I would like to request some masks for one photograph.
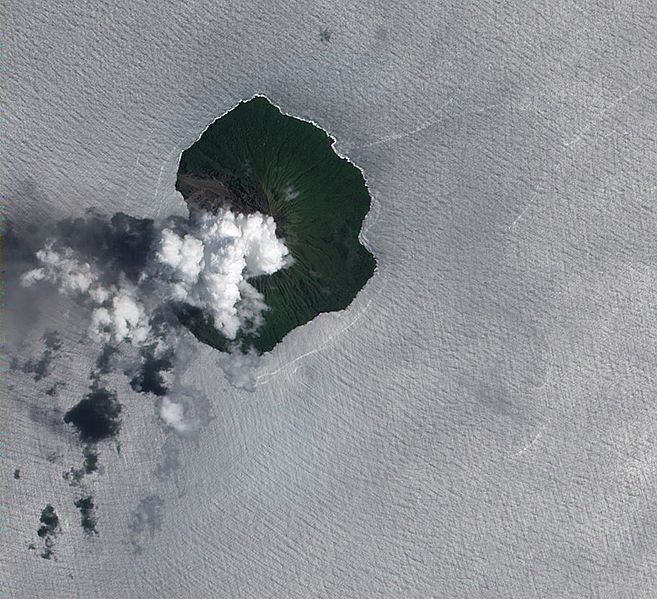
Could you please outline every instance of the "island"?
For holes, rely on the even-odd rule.
[[[283,239],[292,257],[291,265],[270,275],[259,276],[249,282],[264,296],[267,307],[257,331],[241,331],[236,340],[229,340],[213,326],[213,318],[197,307],[183,304],[177,308],[177,318],[201,341],[223,352],[236,345],[242,352],[268,352],[292,330],[308,322],[321,313],[346,309],[374,273],[376,266],[375,258],[361,243],[359,237],[363,220],[370,208],[371,198],[361,170],[333,150],[334,139],[315,124],[284,114],[265,97],[257,96],[241,103],[211,124],[196,142],[182,153],[175,187],[183,196],[190,211],[216,212],[221,209],[247,214],[258,212],[271,216],[276,224],[276,235]]]

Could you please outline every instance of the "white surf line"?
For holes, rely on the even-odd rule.
[[[358,237],[360,242],[371,254],[375,256],[375,253],[369,241],[368,234],[378,221],[382,211],[381,203],[374,195],[370,195],[371,201],[369,210],[364,220]]]
[[[140,164],[141,155],[147,140],[149,136],[145,136],[139,148],[137,156],[131,172],[129,180],[127,182],[127,186],[126,193],[124,199],[124,209],[126,208],[132,188],[132,181],[137,170]]]
[[[539,198],[546,193],[544,189],[534,189],[531,193],[526,206],[522,210],[515,218],[511,224],[506,227],[509,232],[513,231],[516,225],[525,215],[531,208],[535,207]],[[561,164],[561,158],[557,164]]]
[[[436,119],[435,116],[418,127],[409,131],[404,131],[400,133],[385,137],[375,141],[360,146],[356,149],[364,149],[405,138],[421,132],[440,122],[446,118],[446,115],[442,115]],[[453,97],[448,103],[440,108],[441,111],[449,105],[454,99]]]
[[[509,457],[513,458],[517,457],[524,453],[528,450],[541,438],[542,434],[542,430],[539,430],[539,431],[531,441],[524,447]]]
[[[421,132],[445,120],[450,114],[440,114],[457,98],[454,96],[444,104],[427,120],[416,128],[409,131],[405,131],[378,139],[372,142],[357,146],[353,149],[357,150],[369,148],[378,145],[405,138]],[[466,112],[462,113],[461,116],[481,115],[488,111],[498,107],[501,104],[497,103]]]
[[[439,117],[431,119],[415,129],[379,139],[373,142],[358,146],[354,149],[359,150],[394,141],[414,135],[423,131],[434,125],[438,124],[445,120],[449,115],[446,114]],[[500,104],[494,104],[464,113],[460,116],[466,116],[481,115],[488,111],[498,107]],[[440,109],[441,110],[445,109],[449,103],[449,102]]]
[[[371,297],[350,323],[345,326],[333,334],[328,336],[320,346],[297,357],[282,365],[274,371],[259,374],[256,379],[255,386],[258,387],[277,375],[284,370],[296,363],[309,356],[324,350],[336,338],[341,335],[353,326],[363,315],[369,308],[374,298],[375,297]],[[384,290],[387,285],[387,279],[377,292],[377,296]],[[291,372],[292,375],[300,365]],[[261,381],[264,377],[267,380]]]
[[[161,167],[159,173],[156,186],[155,192],[152,200],[154,203],[157,199],[157,204],[156,213],[159,216],[161,206],[162,202],[162,199],[158,197],[160,191],[161,181],[164,169],[167,163],[164,162]]]
[[[394,134],[357,147],[356,149],[363,149],[409,137],[423,131],[445,119],[449,115],[442,114],[446,108],[452,104],[457,99],[457,95],[455,94],[446,102],[428,119],[419,126],[409,131],[403,131],[397,134]],[[470,79],[462,88],[467,88],[471,81]]]
[[[508,228],[509,231],[513,230],[513,229],[518,222],[533,205],[534,201],[534,197],[528,204],[515,219],[512,223]]]
[[[512,223],[509,228],[509,229],[513,229],[517,223],[531,207],[531,204],[528,204],[516,218]]]

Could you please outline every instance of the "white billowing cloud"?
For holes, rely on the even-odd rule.
[[[107,341],[111,339],[112,319],[109,310],[104,307],[96,308],[92,313],[91,322],[89,329],[91,337],[99,341]]]
[[[242,326],[252,329],[261,323],[261,314],[266,308],[263,296],[247,282],[249,278],[265,274],[271,274],[288,265],[290,260],[288,249],[282,241],[276,237],[276,226],[272,217],[257,213],[248,215],[235,214],[228,210],[220,210],[217,215],[205,213],[196,216],[187,233],[181,235],[170,229],[163,229],[156,255],[163,268],[160,276],[169,282],[169,291],[171,298],[200,308],[214,316],[214,326],[229,339],[234,339]]]
[[[46,272],[44,268],[37,268],[29,271],[21,275],[20,280],[22,286],[27,287],[32,286],[36,282],[46,279]]]
[[[127,293],[123,290],[112,298],[112,313],[115,330],[115,338],[122,339],[132,338],[138,343],[144,342],[148,335],[150,328],[143,306]]]
[[[178,236],[176,233],[169,229],[164,229],[161,234],[160,246],[157,255],[159,261],[171,267],[182,276],[184,281],[196,281],[203,267],[204,247],[203,241],[188,234],[183,237]]]
[[[268,274],[272,274],[286,265],[286,258],[289,253],[285,244],[276,237],[276,226],[273,218],[259,213],[247,215],[240,214],[235,217],[235,223],[241,234],[241,241],[244,247],[244,257],[246,264],[246,270],[247,278]]]
[[[160,407],[160,416],[165,423],[179,433],[184,433],[192,431],[197,426],[197,421],[188,419],[185,418],[184,409],[184,405],[172,401],[165,396],[162,400]]]
[[[96,308],[92,313],[90,333],[93,338],[106,342],[120,343],[124,341],[129,341],[136,345],[140,345],[147,342],[150,337],[151,327],[143,305],[135,299],[127,289],[120,289],[112,293],[106,290],[106,294],[112,301],[106,301],[106,305]]]
[[[150,327],[143,305],[134,296],[134,291],[125,285],[117,287],[113,285],[107,288],[97,282],[98,276],[87,262],[82,261],[70,247],[55,249],[51,242],[35,254],[41,266],[22,274],[21,285],[30,286],[39,281],[47,281],[57,286],[61,293],[80,296],[97,306],[92,312],[90,328],[91,337],[101,341],[119,343],[123,341],[129,341],[135,344],[145,343],[149,337]]]
[[[235,339],[239,330],[254,332],[262,325],[264,312],[267,308],[263,296],[248,281],[253,277],[273,273],[290,264],[291,257],[283,241],[276,237],[276,225],[272,217],[257,213],[247,215],[234,213],[229,210],[219,210],[218,214],[198,213],[185,225],[161,230],[154,261],[135,286],[119,273],[102,273],[115,283],[101,285],[99,273],[70,247],[56,247],[52,240],[35,254],[40,266],[22,275],[21,282],[26,287],[45,280],[58,287],[61,293],[80,296],[92,306],[90,336],[99,341],[116,344],[126,341],[135,345],[152,344],[157,336],[152,333],[149,313],[165,302],[173,300],[190,304],[213,316],[215,327],[229,339]],[[156,292],[150,287],[143,284],[147,280],[155,283]]]
[[[98,304],[102,304],[108,301],[112,297],[112,293],[106,288],[101,285],[94,285],[89,291],[89,295],[92,300],[93,301]]]
[[[42,265],[38,268],[28,271],[21,276],[21,284],[27,287],[38,281],[45,280],[58,286],[61,293],[86,293],[97,278],[89,263],[78,260],[72,248],[64,248],[60,251],[53,249],[53,245],[50,243],[36,253],[36,257]]]

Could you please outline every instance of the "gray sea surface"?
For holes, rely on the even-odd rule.
[[[657,14],[652,2],[614,1],[293,2],[7,0],[2,9],[4,51],[1,98],[5,119],[0,176],[6,216],[27,247],[61,218],[83,215],[86,209],[156,218],[185,213],[185,205],[174,189],[178,158],[213,119],[255,93],[265,94],[286,112],[313,121],[337,138],[336,149],[363,169],[374,200],[361,237],[377,258],[378,271],[346,311],[321,316],[293,332],[257,365],[256,391],[238,390],[226,380],[217,352],[184,336],[175,388],[202,424],[196,433],[182,437],[164,425],[155,398],[134,393],[120,369],[105,377],[123,405],[120,454],[112,441],[98,445],[100,470],[73,487],[62,474],[82,463],[81,446],[61,416],[88,392],[95,354],[76,303],[41,288],[26,295],[11,286],[28,261],[5,262],[8,291],[2,331],[15,362],[2,386],[0,421],[10,446],[0,467],[5,528],[0,534],[0,590],[11,598],[427,598],[556,597],[646,598],[657,596],[657,234]],[[61,520],[51,559],[40,558],[39,515],[50,502]],[[95,497],[98,535],[84,534],[74,502],[84,494]],[[45,332],[56,331],[63,343],[47,359],[41,379],[24,362],[43,358]]]

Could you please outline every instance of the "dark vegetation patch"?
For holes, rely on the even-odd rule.
[[[314,124],[284,115],[264,97],[256,97],[240,104],[208,127],[199,140],[182,153],[175,187],[182,193],[190,209],[216,212],[220,207],[243,213],[257,211],[271,215],[276,223],[278,236],[283,238],[294,260],[292,265],[273,274],[255,278],[250,281],[264,296],[269,309],[263,315],[264,324],[256,331],[241,331],[236,340],[242,351],[268,352],[293,329],[306,323],[321,313],[341,310],[347,307],[375,271],[375,258],[359,241],[362,222],[370,207],[370,197],[361,171],[347,160],[337,155],[332,147],[333,139]],[[196,308],[182,305],[177,308],[178,319],[201,341],[221,351],[228,350],[229,342],[214,326],[212,318]],[[323,36],[327,42],[331,33],[326,30]]]
[[[87,443],[94,443],[115,436],[120,430],[120,415],[122,408],[114,393],[102,388],[94,387],[88,395],[66,413],[64,417],[64,422],[73,424],[78,431],[81,441]]]

